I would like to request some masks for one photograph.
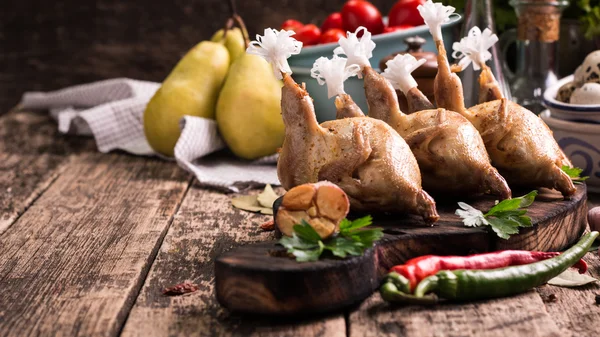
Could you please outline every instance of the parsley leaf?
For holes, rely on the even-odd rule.
[[[491,218],[489,221],[491,229],[501,238],[505,239],[509,239],[512,234],[518,234],[518,225],[514,222],[497,218]]]
[[[317,243],[309,242],[299,237],[295,231],[292,237],[282,237],[279,242],[279,243],[287,249],[288,253],[293,254],[298,262],[314,261],[318,260],[319,256],[322,254],[323,248],[322,242],[318,241]]]
[[[328,240],[328,243],[324,246],[327,250],[331,251],[333,255],[339,257],[344,258],[348,255],[356,255],[354,256],[362,255],[364,251],[362,245],[357,244],[351,239],[344,237],[339,236]]]
[[[463,222],[465,226],[472,227],[477,227],[483,225],[489,225],[488,221],[485,219],[484,214],[480,211],[467,204],[462,202],[458,202],[458,204],[461,209],[456,210],[455,214],[463,218]]]
[[[381,229],[377,228],[378,229],[367,229],[354,232],[350,236],[355,242],[360,243],[367,248],[371,247],[375,241],[377,241],[383,237],[383,233]]]
[[[304,220],[300,223],[302,224],[295,225],[293,226],[294,232],[299,238],[307,242],[312,243],[318,243],[319,240],[320,242],[320,237],[318,233]]]
[[[570,167],[566,165],[565,165],[561,167],[561,170],[565,172],[571,178],[575,185],[576,184],[583,184],[581,183],[590,177],[588,176],[581,177],[580,175],[583,170],[583,169],[575,167]]]
[[[337,257],[344,258],[348,256],[359,256],[363,254],[365,250],[373,246],[374,242],[380,239],[383,235],[382,229],[378,228],[368,229],[363,228],[372,224],[372,220],[371,216],[367,216],[362,218],[351,221],[344,219],[340,224],[340,233],[336,236],[329,238],[325,240],[321,240],[317,232],[305,221],[293,227],[294,231],[292,237],[284,237],[280,239],[279,243],[286,248],[288,253],[292,254],[298,262],[317,261],[324,251],[329,251],[333,255]]]
[[[285,236],[280,239],[279,244],[290,250],[296,249],[307,250],[313,249],[319,247],[318,243],[307,242],[307,241],[302,239],[298,237],[296,233],[293,233],[293,237],[289,237]]]
[[[533,202],[538,193],[535,190],[521,197],[505,200],[498,203],[485,214],[481,211],[465,203],[459,202],[458,204],[460,208],[456,210],[456,214],[462,218],[465,226],[474,227],[489,225],[494,232],[500,237],[507,240],[511,235],[520,233],[518,227],[532,227],[531,218],[526,215],[527,211],[525,208],[529,207]]]
[[[340,233],[344,234],[370,225],[372,222],[372,218],[370,215],[351,221],[347,219],[343,219],[340,224],[339,229],[340,227]]]
[[[295,249],[292,253],[296,258],[297,261],[300,262],[317,261],[321,255],[323,251],[323,246],[322,242],[319,241],[319,246],[316,248],[305,250]]]
[[[497,204],[486,213],[485,216],[493,216],[500,212],[516,210],[520,208],[525,208],[531,205],[538,193],[535,190],[521,197],[503,200],[503,201]]]

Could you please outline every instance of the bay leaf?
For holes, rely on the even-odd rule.
[[[264,191],[259,194],[257,198],[258,203],[263,207],[269,208],[272,209],[274,201],[279,197],[274,191],[269,183],[265,187]]]
[[[236,197],[231,200],[233,206],[240,209],[253,212],[260,212],[263,207],[258,203],[257,199],[257,195],[244,195],[242,196]]]
[[[273,214],[273,210],[272,208],[262,207],[260,213],[262,214],[269,215],[273,215],[274,213]]]
[[[586,274],[581,274],[573,269],[567,269],[566,271],[556,277],[546,282],[550,285],[558,286],[563,287],[576,287],[581,286],[592,283],[597,282],[598,280]]]
[[[258,201],[259,195],[242,195],[244,196],[239,196],[231,199],[232,206],[236,208],[251,212],[256,212],[267,215],[273,215],[273,211],[272,207],[265,207]]]

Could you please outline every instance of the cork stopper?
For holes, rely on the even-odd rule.
[[[516,10],[518,18],[518,40],[529,40],[547,42],[553,42],[559,40],[560,20],[562,11],[570,2],[563,0],[513,0],[509,2]]]

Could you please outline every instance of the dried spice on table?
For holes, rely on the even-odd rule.
[[[277,195],[269,184],[266,184],[264,191],[257,195],[245,195],[232,198],[231,202],[233,207],[247,211],[252,212],[258,212],[262,214],[271,215],[273,214],[273,203],[279,196]]]
[[[565,270],[564,272],[548,281],[547,284],[555,286],[566,287],[572,288],[573,287],[577,287],[597,282],[598,280],[593,277],[586,274],[580,273],[570,270]]]
[[[188,282],[184,282],[168,288],[163,289],[163,294],[166,296],[177,296],[185,294],[194,292],[198,290],[198,285]]]

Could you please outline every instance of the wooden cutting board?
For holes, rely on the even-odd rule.
[[[521,228],[520,233],[506,240],[500,238],[486,228],[467,228],[455,213],[457,200],[440,200],[436,197],[440,219],[434,226],[426,227],[420,218],[413,216],[384,216],[374,217],[373,225],[384,228],[384,238],[362,256],[343,259],[327,258],[314,262],[299,263],[287,256],[285,250],[274,241],[240,247],[219,256],[215,262],[216,295],[221,305],[231,310],[249,313],[278,315],[307,314],[336,310],[360,302],[378,288],[381,279],[392,266],[403,263],[410,258],[429,254],[442,255],[463,255],[509,249],[549,251],[559,251],[576,242],[587,227],[586,185],[579,185],[575,196],[570,200],[563,200],[559,193],[543,189],[527,211],[534,224],[533,228]],[[479,210],[487,210],[494,206],[494,197],[484,197],[477,200],[463,200]],[[527,194],[516,192],[517,196]]]

